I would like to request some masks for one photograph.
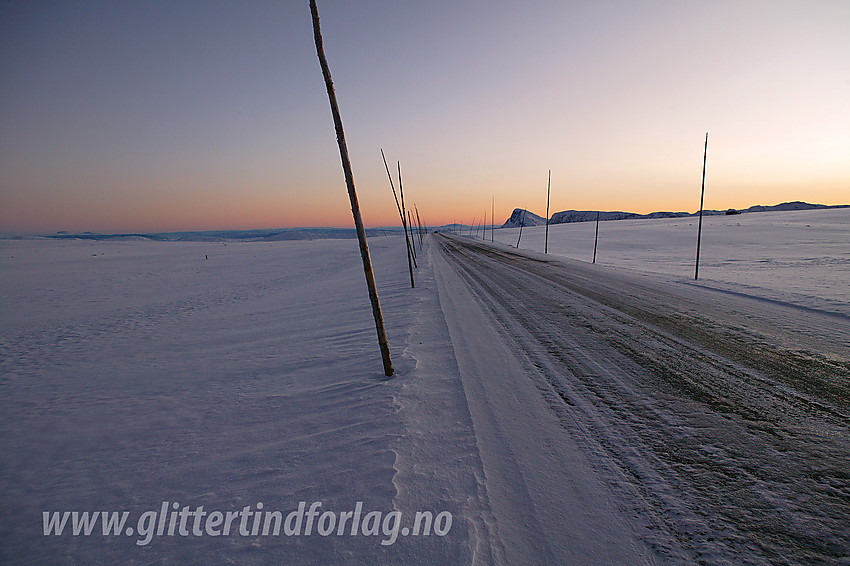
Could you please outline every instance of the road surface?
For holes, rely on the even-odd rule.
[[[440,293],[475,429],[496,525],[491,525],[493,557],[508,562],[569,563],[850,564],[850,319],[790,305],[716,291],[667,279],[524,252],[439,234],[431,246]]]

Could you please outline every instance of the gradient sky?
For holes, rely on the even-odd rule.
[[[547,169],[552,169],[552,212],[569,209],[648,211],[698,209],[704,135],[710,131],[705,207],[718,209],[799,200],[829,204],[850,203],[850,2],[843,0],[645,1],[318,0],[327,54],[338,95],[365,222],[373,226],[398,222],[379,149],[401,162],[407,195],[430,225],[481,218],[495,195],[498,222],[503,222],[515,206],[545,214]],[[4,1],[0,6],[0,232],[100,231],[112,232],[305,226],[353,226],[330,113],[313,41],[308,1],[173,1],[132,2]]]

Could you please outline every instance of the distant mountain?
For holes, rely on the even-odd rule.
[[[38,237],[53,239],[77,239],[98,241],[117,240],[188,241],[188,242],[267,241],[330,239],[349,239],[356,238],[356,232],[354,228],[283,228],[285,229],[250,230],[188,231],[161,233],[102,234],[89,232],[74,233],[63,231]],[[372,237],[400,233],[401,227],[373,228],[367,229],[367,236]],[[12,239],[29,238],[29,235]]]
[[[850,205],[832,205],[812,204],[799,201],[793,201],[770,206],[755,205],[738,212],[758,212],[781,211],[811,210],[816,209],[843,208],[850,207]]]
[[[799,201],[793,201],[770,206],[756,205],[743,210],[704,210],[703,215],[719,215],[739,213],[783,211],[841,208],[850,207],[850,205],[832,205],[812,204]],[[696,216],[700,213],[662,211],[643,214],[615,211],[599,211],[599,219],[602,221],[655,218],[675,218]],[[597,211],[586,211],[568,210],[555,213],[551,217],[550,224],[596,221]],[[515,209],[503,228],[518,227],[521,219],[522,209]],[[545,225],[545,219],[528,211],[525,226]]]
[[[502,225],[502,228],[511,228],[523,226],[537,226],[546,224],[546,219],[540,216],[523,209],[517,208],[513,212],[509,219]]]
[[[655,212],[643,215],[635,213],[623,212],[616,211],[614,212],[599,212],[599,217],[600,221],[618,220],[638,218],[672,218],[690,216],[688,212]],[[582,211],[570,210],[554,213],[549,224],[571,223],[575,222],[596,221],[597,211]]]

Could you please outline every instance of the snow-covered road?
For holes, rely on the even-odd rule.
[[[759,564],[846,563],[850,556],[850,321],[847,317],[578,262],[438,234],[432,252],[440,294],[476,434],[495,523],[492,530],[507,563],[664,563]]]

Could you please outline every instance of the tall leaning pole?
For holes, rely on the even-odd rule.
[[[326,86],[334,122],[339,150],[359,244],[363,266],[377,331],[378,340],[382,356],[385,375],[390,378],[394,373],[371,261],[363,223],[356,191],[342,123],[331,75],[324,51],[317,5],[315,0],[310,0],[315,43],[317,52]]]
[[[702,221],[703,215],[704,193],[705,185],[706,165],[707,153],[708,133],[707,131],[705,139],[704,160],[703,167],[702,182],[698,230],[698,235],[696,251],[695,274],[695,280],[698,280],[699,266],[701,235]]]
[[[547,186],[547,196],[546,219],[545,238],[544,249],[544,253],[548,253],[548,242],[549,220],[550,191],[551,185],[551,170],[549,170],[549,180]]]
[[[493,222],[493,226],[491,226],[491,243],[495,242],[494,241],[495,216],[495,198],[493,195],[492,200],[491,221]]]

